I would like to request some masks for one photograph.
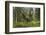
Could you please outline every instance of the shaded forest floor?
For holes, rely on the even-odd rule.
[[[14,20],[13,24],[14,22],[13,27],[13,28],[22,27],[40,27],[40,21],[36,21],[26,22],[17,22],[17,24]]]

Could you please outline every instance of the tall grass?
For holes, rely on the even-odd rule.
[[[40,25],[40,21],[36,21],[26,22],[15,22],[14,20],[13,28],[18,27],[39,27]]]

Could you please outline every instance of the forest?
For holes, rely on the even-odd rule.
[[[13,7],[13,28],[22,27],[40,27],[40,8],[35,8],[31,7],[33,8],[29,7]]]

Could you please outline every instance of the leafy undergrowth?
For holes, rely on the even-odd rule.
[[[40,21],[33,21],[29,22],[16,22],[18,23],[14,22],[13,27],[13,28],[20,27],[39,27],[40,25]]]

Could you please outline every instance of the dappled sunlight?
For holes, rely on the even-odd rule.
[[[35,8],[23,7],[13,7],[13,25],[14,29],[16,27],[40,27],[40,8]]]

